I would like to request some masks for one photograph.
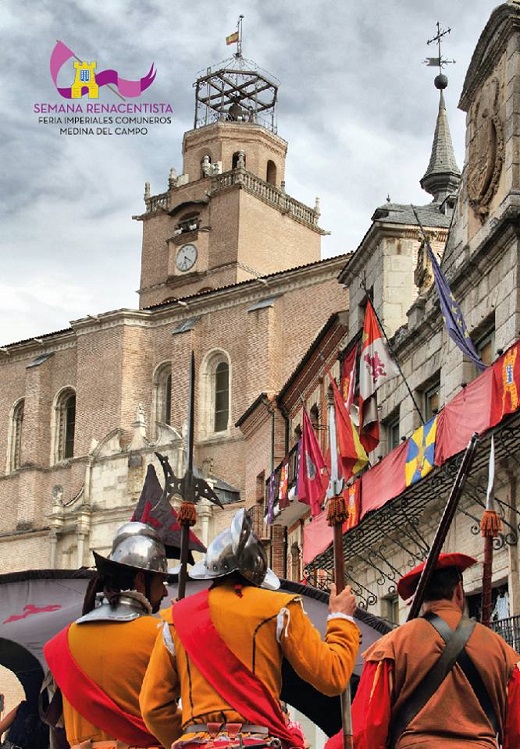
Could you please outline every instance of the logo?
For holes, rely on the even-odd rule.
[[[51,612],[56,611],[62,608],[60,604],[51,604],[43,607],[37,606],[33,604],[28,604],[23,607],[23,614],[14,614],[2,622],[4,624],[22,620],[26,618],[31,615],[42,613]]]
[[[57,90],[62,97],[68,99],[80,99],[85,95],[90,99],[98,99],[100,90],[104,85],[122,98],[135,98],[140,96],[154,81],[157,72],[152,64],[147,74],[138,80],[128,80],[120,77],[116,70],[110,69],[96,72],[97,65],[96,61],[81,61],[63,42],[57,41],[50,58],[50,70],[52,79]],[[71,86],[67,88],[58,86],[58,75],[62,68],[73,57],[74,78]]]

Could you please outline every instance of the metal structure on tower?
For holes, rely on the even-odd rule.
[[[448,83],[448,78],[442,73],[442,68],[449,64],[453,64],[457,61],[447,59],[442,57],[441,46],[442,38],[451,32],[451,27],[445,30],[441,30],[439,22],[437,22],[437,34],[432,38],[426,41],[428,45],[432,44],[436,42],[438,49],[438,57],[428,57],[423,61],[426,65],[440,68],[439,69],[439,73],[434,80],[434,86],[440,90],[447,88]]]
[[[251,61],[242,57],[242,24],[243,16],[239,16],[237,33],[227,38],[237,42],[237,51],[233,57],[206,69],[204,73],[199,74],[195,83],[195,108],[194,129],[200,128],[218,122],[240,122],[258,124],[276,133],[276,105],[279,81]]]

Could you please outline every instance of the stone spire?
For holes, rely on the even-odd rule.
[[[440,91],[439,109],[437,119],[430,160],[426,172],[420,182],[421,187],[433,196],[433,203],[441,203],[450,195],[456,191],[460,182],[461,174],[455,159],[446,110],[443,91],[447,87],[448,79],[444,74],[438,74],[433,83]]]

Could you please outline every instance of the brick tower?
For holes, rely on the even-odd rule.
[[[183,143],[183,173],[178,176],[171,170],[167,192],[151,196],[149,186],[145,187],[145,212],[136,218],[143,221],[143,235],[140,292],[140,309],[146,308],[179,298],[222,287],[320,260],[321,230],[318,225],[319,212],[317,203],[312,209],[286,194],[284,180],[287,142],[276,134],[277,83],[253,63],[244,59],[239,51],[219,69],[209,69],[195,82],[195,113],[193,129],[185,133]]]

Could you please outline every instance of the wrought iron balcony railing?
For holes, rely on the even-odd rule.
[[[520,615],[517,615],[504,619],[493,621],[489,624],[491,629],[503,637],[506,642],[517,651],[520,649]]]

